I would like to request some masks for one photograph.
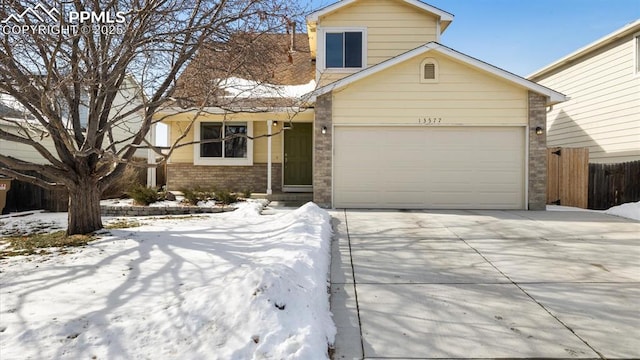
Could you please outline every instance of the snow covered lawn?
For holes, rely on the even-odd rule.
[[[74,248],[67,254],[8,258],[0,260],[0,356],[2,360],[21,359],[326,359],[328,344],[333,343],[336,331],[331,317],[327,287],[330,258],[330,215],[311,203],[288,213],[260,217],[258,203],[247,202],[235,212],[182,218],[144,219],[141,227],[109,231],[86,247]],[[11,219],[0,219],[6,227]]]

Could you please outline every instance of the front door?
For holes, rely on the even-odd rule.
[[[310,191],[312,183],[312,123],[294,123],[291,129],[285,130],[284,135],[284,176],[283,178],[285,191]]]

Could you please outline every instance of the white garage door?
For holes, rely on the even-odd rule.
[[[409,127],[402,128],[384,127],[336,127],[334,143],[334,206],[340,208],[413,208],[436,209],[524,209],[525,139],[523,127]]]

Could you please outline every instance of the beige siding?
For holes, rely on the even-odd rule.
[[[427,53],[361,80],[334,94],[334,123],[339,125],[374,124],[390,124],[417,125],[421,119],[437,118],[442,120],[437,124],[441,126],[462,125],[518,125],[523,126],[527,124],[527,91],[489,74],[467,66],[443,55]],[[439,64],[439,83],[420,83],[420,63],[426,57],[435,58]]]
[[[50,162],[47,161],[31,146],[15,142],[4,140],[0,140],[0,152],[2,155],[14,157],[21,160],[39,164],[47,164]],[[56,156],[57,154],[53,143],[49,137],[44,137],[40,142],[49,152]],[[15,134],[21,134],[15,126],[0,121],[0,129]],[[35,132],[30,135],[39,139],[39,136]]]
[[[193,149],[192,145],[175,148],[169,160],[170,163],[193,163]],[[174,144],[180,136],[186,132],[187,123],[181,122],[168,122],[169,142],[170,146]],[[192,129],[178,144],[183,144],[191,142],[194,140],[194,133]]]
[[[371,66],[410,50],[428,42],[437,40],[436,31],[437,17],[396,0],[368,0],[357,2],[319,19],[318,28],[333,27],[367,27],[367,65]]]
[[[554,106],[548,114],[548,146],[590,147],[590,162],[601,163],[610,163],[640,160],[640,76],[634,73],[634,55],[635,47],[632,36],[627,36],[587,56],[581,60],[564,67],[538,82],[563,93],[570,97],[569,101]]]
[[[254,139],[254,163],[267,163],[268,155],[268,149],[267,145],[268,141],[268,137],[263,137]],[[277,163],[281,163],[282,155],[283,134],[272,135],[272,162]],[[266,121],[259,122],[254,122],[254,136],[257,137],[267,135],[267,125]],[[272,134],[282,130],[282,123],[280,122],[277,126],[273,127]]]

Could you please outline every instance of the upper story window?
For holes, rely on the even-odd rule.
[[[640,74],[640,34],[635,35],[635,70],[636,74]]]
[[[364,63],[365,41],[364,30],[342,31],[327,30],[325,33],[325,68],[330,69],[362,68]]]
[[[244,136],[251,136],[251,123],[243,122],[234,122],[230,123],[216,122],[206,122],[202,121],[196,129],[196,139],[202,142],[195,148],[194,161],[196,165],[252,165],[252,143]]]

